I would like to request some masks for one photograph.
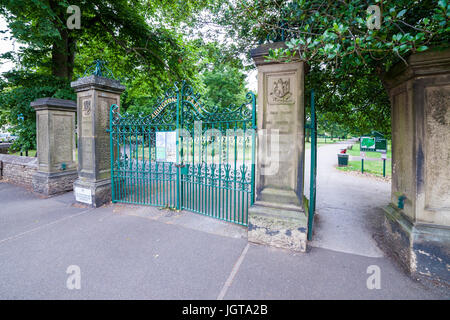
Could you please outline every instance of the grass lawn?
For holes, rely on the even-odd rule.
[[[373,174],[377,176],[383,176],[383,161],[366,161],[368,160],[364,161],[364,173],[369,173]],[[346,167],[336,167],[340,170],[345,171],[356,171],[361,172],[361,161],[357,160],[359,161],[349,161],[349,165]],[[386,161],[386,176],[391,176],[391,163],[390,161]]]
[[[354,144],[352,148],[352,150],[347,150],[347,154],[354,156],[360,156],[360,146],[359,142],[355,144]],[[371,158],[381,158],[381,153],[379,152],[364,152],[366,153],[366,157]],[[388,159],[392,158],[392,153],[391,142],[389,139],[387,142],[387,149],[388,147],[387,153],[387,157]]]
[[[29,150],[28,152],[28,156],[31,157],[35,157],[36,153],[36,150]],[[13,153],[9,153],[9,154],[17,156],[20,156],[20,151]],[[25,152],[24,151],[22,155],[25,156]]]
[[[317,146],[320,147],[322,145],[329,144],[333,144],[339,141],[343,141],[344,140],[339,140],[336,138],[333,139],[327,138],[325,142],[325,138],[323,138],[319,137],[318,139],[317,137]],[[310,142],[306,142],[305,144],[305,148],[308,149],[312,148],[311,147],[311,143]]]
[[[29,150],[28,153],[28,157],[35,157],[36,155],[36,150]],[[75,162],[77,162],[78,158],[78,149],[76,149],[75,152],[75,160],[76,158]],[[10,153],[11,155],[20,156],[20,150],[19,152],[11,153]],[[22,156],[25,156],[25,152],[23,152]]]
[[[143,158],[143,154],[145,154],[145,159],[148,160],[149,158],[149,147],[142,148],[141,145],[138,149],[138,158],[142,160]],[[206,153],[208,162],[212,160],[213,156],[212,155],[212,145],[208,145],[208,147],[203,149],[203,159]],[[251,161],[252,157],[252,151],[251,144],[247,143],[245,150],[245,160]],[[218,142],[214,147],[214,162],[219,163],[220,161],[220,150]],[[233,163],[234,160],[234,144],[230,143],[228,150],[228,160]],[[238,144],[237,151],[237,161],[242,161],[244,154],[244,150],[243,146]],[[196,145],[194,148],[194,161],[198,162],[200,157],[198,148]],[[185,154],[184,160],[187,162],[192,162],[192,152],[187,158]],[[152,147],[152,159],[155,159],[156,155],[155,154],[156,151],[154,147]],[[225,149],[226,151],[226,145],[223,146],[222,155]],[[131,149],[135,152],[134,148]]]

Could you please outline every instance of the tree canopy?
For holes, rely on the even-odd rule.
[[[264,41],[286,41],[287,48],[270,51],[269,59],[287,61],[295,57],[305,60],[310,66],[310,71],[306,78],[308,89],[317,89],[317,109],[330,120],[338,121],[354,133],[370,128],[389,134],[390,113],[384,78],[386,71],[395,63],[404,60],[409,54],[437,47],[449,47],[449,26],[450,6],[447,0],[375,0],[371,2],[360,0],[343,1],[339,0],[230,0],[217,3],[215,7],[215,21],[227,26],[230,37],[237,39],[240,49],[244,52]],[[376,5],[380,9],[379,28],[374,27],[375,22],[374,11],[369,9],[369,5]]]
[[[6,20],[13,39],[21,45],[19,50],[1,54],[0,58],[15,61],[15,68],[3,74],[0,80],[0,125],[10,123],[20,135],[18,143],[29,148],[35,144],[35,114],[28,104],[35,99],[46,96],[70,99],[75,97],[70,81],[83,75],[85,70],[96,58],[108,61],[108,66],[127,88],[121,97],[122,108],[131,112],[151,111],[152,102],[176,81],[189,80],[199,92],[205,96],[205,103],[223,106],[242,103],[246,90],[245,72],[252,68],[248,51],[263,42],[285,41],[288,48],[271,51],[268,59],[287,61],[296,56],[307,62],[310,70],[306,77],[306,89],[316,89],[316,103],[322,128],[333,123],[351,133],[360,134],[374,130],[389,134],[390,124],[390,108],[384,81],[384,74],[394,63],[404,61],[409,54],[449,45],[449,0],[374,0],[373,5],[380,9],[379,26],[373,27],[377,19],[368,8],[371,3],[361,0],[188,0],[183,1],[145,0],[61,0],[0,0],[0,13]],[[68,28],[67,23],[69,5],[79,6],[81,13],[81,24],[79,29]],[[214,36],[214,30],[224,30],[226,35]],[[226,41],[216,41],[224,36]]]
[[[216,96],[208,100],[211,104],[223,104],[233,100],[239,100],[245,87],[242,65],[236,65],[236,59],[222,60],[222,71],[216,66],[207,70],[203,55],[214,48],[216,55],[209,55],[209,61],[218,60],[218,52],[225,52],[226,48],[216,43],[207,48],[206,43],[192,38],[190,32],[195,24],[198,13],[209,4],[208,0],[167,1],[161,0],[152,1],[144,0],[129,1],[125,0],[60,1],[54,0],[0,0],[0,13],[6,20],[13,39],[22,46],[19,50],[5,53],[0,58],[14,61],[16,67],[2,75],[0,82],[0,126],[5,123],[13,125],[20,138],[16,144],[26,148],[33,147],[35,142],[35,115],[30,106],[31,101],[46,96],[69,99],[75,99],[74,91],[70,87],[70,81],[83,75],[85,70],[96,59],[106,60],[116,79],[120,79],[127,89],[121,97],[123,110],[127,109],[145,111],[158,96],[175,81],[188,80],[203,93],[210,93],[205,86],[203,80],[209,77],[211,85],[217,82],[216,72],[233,72],[227,74],[234,87],[230,90],[216,86],[215,90]],[[69,29],[67,23],[69,5],[79,6],[81,14],[80,29]],[[226,95],[227,99],[217,99]]]

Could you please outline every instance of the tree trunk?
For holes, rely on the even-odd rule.
[[[76,42],[74,37],[69,34],[72,32],[77,32],[74,30],[70,30],[66,28],[65,24],[61,22],[65,22],[67,18],[65,11],[61,10],[60,6],[58,5],[56,1],[50,1],[50,5],[53,11],[57,14],[59,19],[56,19],[52,22],[56,25],[60,35],[60,39],[55,39],[55,40],[52,46],[52,75],[70,80],[72,79],[74,63],[75,51],[75,46]]]

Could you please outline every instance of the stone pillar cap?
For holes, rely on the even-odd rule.
[[[34,111],[43,110],[54,109],[59,110],[63,110],[72,111],[76,112],[77,107],[75,101],[69,100],[47,97],[45,98],[41,98],[31,102],[30,105],[32,107],[36,110]]]
[[[414,77],[435,75],[448,73],[450,69],[450,49],[432,48],[426,51],[409,55],[406,59],[408,66],[402,60],[394,64],[384,76],[383,79],[388,88],[390,89]]]
[[[250,50],[250,54],[256,65],[256,66],[272,64],[277,64],[281,62],[279,61],[264,61],[267,59],[264,57],[269,55],[269,50],[272,49],[286,49],[288,48],[285,42],[275,42],[273,43],[269,43],[263,44],[255,48]],[[298,56],[291,61],[293,62],[298,62],[302,60]]]
[[[117,93],[121,93],[125,90],[125,86],[121,84],[118,80],[113,79],[94,75],[83,77],[75,81],[71,82],[71,87],[74,88],[75,92],[86,91],[92,89],[100,89],[106,91]]]

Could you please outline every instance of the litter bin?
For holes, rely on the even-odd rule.
[[[348,162],[349,156],[348,154],[343,154],[339,153],[338,156],[338,166],[348,166]]]

